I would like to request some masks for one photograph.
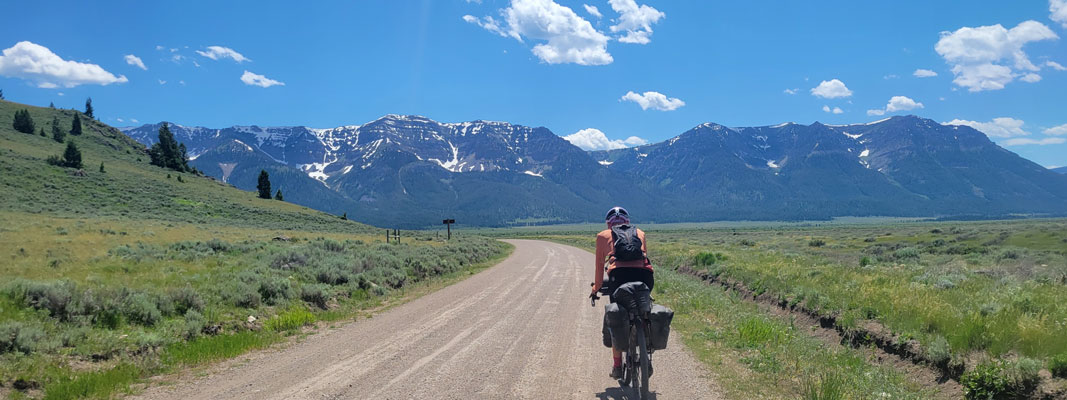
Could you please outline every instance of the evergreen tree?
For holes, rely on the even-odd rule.
[[[348,220],[347,216],[347,212],[343,213],[343,214],[341,218],[343,220]]]
[[[52,124],[52,136],[55,141],[60,143],[64,143],[67,133],[59,127],[60,124],[58,116],[54,116]]]
[[[151,164],[181,172],[189,171],[187,153],[183,144],[179,145],[175,139],[173,134],[169,129],[168,124],[164,123],[160,128],[159,133],[158,142],[149,149],[149,154],[151,158]]]
[[[42,125],[42,127],[39,128],[39,136],[43,137],[47,137],[45,132]]]
[[[49,108],[50,107],[51,109],[55,109],[54,102],[50,102]]]
[[[91,119],[95,118],[94,115],[94,110],[93,110],[91,97],[90,97],[86,99],[85,108],[85,115]]]
[[[0,100],[4,100],[3,91],[4,90],[0,89]]]
[[[34,134],[35,128],[34,122],[27,109],[17,110],[14,115],[13,128],[21,133]]]
[[[99,168],[99,172],[101,173],[105,173],[105,167],[103,162],[102,161]]]
[[[71,135],[78,136],[82,134],[82,127],[81,120],[78,113],[74,112],[74,117],[72,121],[72,126],[70,132]]]
[[[284,198],[282,194],[282,192],[279,188],[276,193],[274,197],[275,200],[284,201]]]
[[[67,141],[67,146],[63,154],[62,158],[54,157],[55,156],[49,158],[48,162],[52,164],[64,167],[80,169],[83,168],[82,157],[80,150],[77,147],[72,140]]]
[[[271,199],[271,186],[268,173],[264,170],[261,170],[258,180],[257,188],[259,193],[259,197],[265,199]]]

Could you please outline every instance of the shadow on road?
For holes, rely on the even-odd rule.
[[[640,398],[639,394],[634,391],[630,388],[614,387],[607,388],[602,392],[596,394],[598,400],[636,400]],[[649,399],[654,400],[658,397],[655,392],[651,392]]]

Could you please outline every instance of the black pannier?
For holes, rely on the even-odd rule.
[[[605,332],[604,343],[606,347],[612,347],[612,342],[614,342],[616,348],[623,349],[627,349],[629,342],[629,317],[627,311],[616,303],[610,303],[605,306]]]
[[[650,290],[646,284],[642,282],[630,282],[620,285],[613,294],[614,302],[620,305],[623,309],[632,310],[637,310],[641,312],[649,312],[651,308]]]
[[[670,309],[662,305],[654,304],[651,308],[649,319],[651,324],[649,346],[655,350],[661,350],[666,349],[669,337],[671,323],[673,318],[674,312]]]

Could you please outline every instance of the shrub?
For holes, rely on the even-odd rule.
[[[256,308],[261,304],[262,298],[257,288],[248,283],[239,282],[239,283],[231,287],[225,292],[224,297],[230,300],[235,306],[247,308]]]
[[[292,297],[293,291],[291,284],[288,279],[276,277],[265,277],[259,281],[259,293],[262,297],[263,301],[269,305],[276,305]]]
[[[142,293],[134,293],[126,296],[122,301],[123,314],[129,321],[147,326],[151,326],[162,319],[162,314],[158,307],[156,302],[149,295]]]
[[[206,318],[196,310],[190,309],[185,314],[184,338],[188,339],[192,339],[198,336],[203,330],[203,328],[208,324]]]
[[[1015,362],[1001,361],[989,361],[981,363],[973,370],[961,375],[960,382],[964,389],[965,399],[994,399],[1018,397],[1025,397],[1035,389],[1040,379],[1038,373],[1041,364],[1035,360],[1027,358],[1022,358]]]
[[[742,239],[739,243],[740,245],[748,247],[751,247],[756,245],[756,242],[753,241],[749,239]]]
[[[22,280],[18,280],[11,285],[7,291],[16,298],[20,298],[25,306],[48,311],[50,316],[62,320],[69,320],[73,313],[74,303],[74,295],[77,289],[75,284],[70,281],[63,281],[47,283]]]
[[[726,256],[720,253],[714,252],[701,252],[695,256],[694,260],[695,264],[704,266],[716,264],[717,262],[726,260]]]
[[[893,257],[898,260],[905,260],[914,259],[916,260],[920,258],[920,254],[918,250],[909,246],[904,248],[898,249],[893,253]]]
[[[863,256],[860,260],[859,264],[861,267],[865,267],[870,265],[872,264],[872,260],[867,256]]]
[[[925,350],[926,358],[936,365],[945,366],[951,360],[951,348],[947,340],[941,336],[937,336],[934,340],[929,343]]]
[[[5,322],[0,325],[0,354],[11,352],[20,352],[26,354],[33,352],[36,348],[38,343],[45,337],[44,333],[41,329],[34,327],[28,327],[18,322]]]
[[[301,288],[300,297],[302,300],[317,306],[322,309],[327,309],[327,303],[330,297],[329,292],[329,286],[322,284],[312,284],[310,285],[305,285]]]
[[[1063,378],[1067,378],[1067,353],[1062,353],[1051,358],[1048,362],[1048,368],[1051,373],[1054,377]]]
[[[169,293],[169,297],[174,307],[174,312],[178,314],[184,315],[191,310],[198,311],[203,311],[204,307],[204,302],[197,291],[189,286],[187,286],[182,288],[173,290]]]
[[[811,247],[821,247],[825,245],[826,245],[826,241],[822,239],[813,239],[809,241],[808,245]]]
[[[286,270],[301,267],[308,264],[308,255],[304,253],[295,251],[289,251],[275,258],[271,263],[271,267]]]

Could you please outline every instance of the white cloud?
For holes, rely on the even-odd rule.
[[[596,6],[589,5],[587,4],[583,4],[583,6],[587,13],[597,18],[602,18],[602,14]]]
[[[1050,0],[1050,4],[1049,8],[1050,12],[1050,19],[1061,24],[1065,28],[1067,28],[1067,0]]]
[[[1065,124],[1054,127],[1043,130],[1043,133],[1049,135],[1062,136],[1067,135],[1067,124]]]
[[[886,75],[882,78],[885,80],[887,80],[899,78],[899,76],[895,74],[888,74],[890,75]]]
[[[643,145],[649,143],[645,140],[636,136],[632,136],[624,140],[609,140],[602,131],[594,128],[586,128],[569,135],[562,137],[576,146],[585,150],[611,150]]]
[[[1015,78],[1022,75],[1019,71],[1035,72],[1041,69],[1030,61],[1028,56],[1023,50],[1024,45],[1031,42],[1058,39],[1057,35],[1043,24],[1031,20],[1023,22],[1009,30],[1000,25],[961,28],[953,32],[942,32],[941,37],[935,46],[935,51],[951,65],[955,84],[972,92],[1001,89]]]
[[[277,85],[285,86],[285,83],[276,80],[270,79],[262,75],[256,74],[249,71],[245,70],[240,79],[244,83],[247,85],[259,86],[265,88]]]
[[[831,109],[828,105],[824,105],[822,108],[823,111],[829,113],[837,114],[841,114],[844,112],[841,108],[837,107],[835,107]]]
[[[158,80],[158,82],[160,85],[164,85],[168,82],[165,80]]]
[[[119,122],[125,122],[123,118],[119,117],[121,118],[117,118],[115,119]]]
[[[161,45],[156,45],[155,48],[157,50],[162,50],[165,48]]]
[[[488,16],[481,19],[471,16],[464,16],[463,20],[477,25],[493,33],[523,42],[524,38],[544,42],[536,45],[531,49],[532,53],[547,64],[573,63],[583,65],[604,65],[612,63],[614,58],[606,51],[609,37],[594,28],[590,22],[579,16],[571,9],[549,0],[512,0],[509,6],[501,11],[504,21],[498,21]]]
[[[947,125],[956,125],[969,126],[985,134],[990,137],[1003,138],[1008,138],[1031,135],[1030,133],[1022,128],[1025,121],[1008,117],[995,118],[989,122],[983,122],[955,119],[944,124]]]
[[[811,93],[815,96],[829,99],[845,97],[848,97],[852,95],[852,91],[848,89],[844,83],[836,78],[829,81],[823,81],[816,87],[811,89]]]
[[[649,36],[653,33],[651,25],[656,23],[661,19],[665,17],[665,13],[657,10],[647,5],[638,5],[635,0],[609,0],[612,9],[621,15],[615,20],[617,24],[610,27],[611,32],[616,33],[621,32],[625,32],[624,36],[618,37],[618,41],[623,43],[646,44],[650,42]]]
[[[139,123],[139,120],[135,119],[132,119],[131,117],[130,121],[134,123]]]
[[[881,116],[885,114],[885,111],[881,109],[871,109],[866,112],[868,116]]]
[[[938,76],[937,72],[927,69],[917,69],[913,74],[913,76],[920,78],[934,77]]]
[[[1067,70],[1067,68],[1060,64],[1054,61],[1047,61],[1044,65],[1059,71],[1063,71]]]
[[[230,58],[239,63],[252,60],[247,58],[238,52],[230,48],[219,46],[208,46],[206,51],[197,50],[196,53],[202,56],[215,60],[219,60],[225,58]],[[176,51],[176,49],[172,49],[172,51]]]
[[[185,86],[186,84],[184,80],[180,80],[179,83],[180,85]]]
[[[128,82],[127,78],[121,75],[117,77],[96,64],[82,63],[64,60],[45,47],[28,41],[22,41],[7,49],[3,50],[0,56],[0,76],[24,79],[35,83],[41,88],[73,87],[86,84],[108,85],[114,83],[123,83]]]
[[[625,95],[620,98],[620,101],[631,101],[637,103],[644,110],[653,109],[663,111],[672,111],[685,105],[685,102],[677,98],[669,98],[665,95],[658,92],[650,91],[639,94],[629,90]]]
[[[794,95],[799,91],[799,88],[788,89],[788,88],[783,91],[785,94]]]
[[[1027,73],[1027,74],[1021,77],[1020,80],[1025,81],[1023,82],[1034,83],[1039,82],[1042,78],[1040,75],[1033,73]]]
[[[905,96],[893,96],[889,101],[885,109],[888,112],[906,111],[925,107],[921,102],[917,102],[912,99]]]
[[[1019,138],[1011,138],[998,143],[1004,146],[1036,145],[1041,145],[1039,146],[1067,143],[1067,138],[1045,138],[1041,139]]]
[[[124,55],[124,59],[128,65],[137,66],[143,70],[147,70],[147,68],[143,62],[140,58],[136,56],[131,54],[132,55]]]

